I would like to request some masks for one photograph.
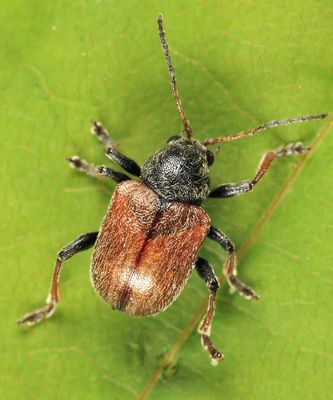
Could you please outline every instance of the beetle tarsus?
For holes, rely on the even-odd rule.
[[[238,278],[234,275],[230,275],[227,279],[231,289],[230,292],[233,293],[234,291],[238,291],[240,295],[244,297],[246,299],[252,299],[259,300],[260,296],[251,288],[246,285],[242,282],[238,280]]]
[[[38,323],[43,320],[43,319],[48,318],[54,313],[56,307],[56,303],[52,302],[51,303],[47,303],[44,307],[33,312],[25,314],[21,319],[17,321],[19,325],[23,325],[32,326]]]
[[[216,366],[220,360],[221,361],[224,360],[224,354],[218,351],[212,343],[208,335],[204,335],[204,333],[201,337],[201,342],[204,349],[208,351],[211,358],[211,364],[212,366]]]
[[[298,143],[291,143],[285,146],[280,147],[279,149],[275,151],[275,153],[276,157],[280,157],[292,155],[305,153],[310,151],[311,149],[310,147],[300,142],[296,142]]]
[[[64,159],[69,162],[69,164],[72,168],[89,175],[87,176],[98,177],[101,175],[99,175],[96,167],[88,163],[88,162],[76,155],[68,157]]]
[[[91,122],[91,133],[97,137],[103,144],[106,150],[109,147],[113,147],[115,146],[115,142],[110,138],[108,132],[103,126],[100,122],[93,120]]]

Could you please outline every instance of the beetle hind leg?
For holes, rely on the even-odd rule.
[[[63,248],[59,253],[55,264],[49,293],[47,297],[45,306],[33,312],[24,315],[22,319],[18,320],[18,324],[25,324],[30,326],[35,324],[46,318],[49,318],[54,312],[56,307],[60,300],[59,289],[59,279],[61,270],[63,263],[79,252],[87,249],[93,246],[97,238],[98,232],[92,232],[84,234]]]
[[[223,353],[219,352],[213,344],[210,338],[212,323],[215,312],[217,291],[219,287],[219,283],[217,278],[210,264],[206,260],[199,257],[195,265],[200,277],[204,280],[210,292],[207,311],[204,317],[200,323],[198,327],[198,331],[201,335],[201,342],[204,349],[208,351],[211,358],[211,363],[214,367],[220,361],[224,359]]]

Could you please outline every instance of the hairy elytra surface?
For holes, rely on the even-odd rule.
[[[114,308],[126,312],[131,315],[140,316],[155,314],[169,306],[182,290],[194,266],[200,248],[210,228],[210,219],[203,209],[194,205],[178,203],[174,203],[164,208],[156,194],[145,185],[137,181],[125,181],[117,186],[107,213],[101,226],[94,250],[91,269],[91,277],[93,285],[102,298]]]

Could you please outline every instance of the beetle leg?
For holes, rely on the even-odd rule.
[[[106,156],[110,159],[115,162],[119,165],[126,171],[131,174],[138,177],[141,175],[141,169],[139,165],[133,160],[124,155],[116,149],[115,142],[110,138],[108,133],[101,123],[96,121],[92,121],[91,124],[92,124],[91,131],[104,145],[106,150]]]
[[[69,163],[71,167],[85,173],[86,174],[93,177],[98,178],[103,176],[111,179],[118,183],[128,179],[129,181],[130,177],[123,173],[115,171],[110,168],[104,166],[100,166],[96,167],[88,163],[84,160],[77,156],[73,156],[71,157],[67,157],[66,159]]]
[[[106,156],[111,160],[115,162],[121,166],[124,170],[133,175],[139,177],[141,174],[141,169],[139,165],[133,160],[129,158],[121,153],[116,149],[113,147],[109,147],[106,152]]]
[[[103,144],[105,147],[105,149],[115,146],[115,142],[110,138],[108,132],[103,126],[101,123],[93,120],[92,122],[91,120],[91,133],[97,137]]]
[[[289,144],[280,148],[275,151],[271,151],[266,153],[260,162],[257,172],[255,176],[252,180],[248,180],[237,183],[227,184],[221,185],[211,191],[209,197],[214,198],[224,198],[236,196],[247,192],[251,191],[254,187],[262,178],[265,174],[273,161],[276,157],[280,157],[304,153],[309,151],[311,149],[307,146],[306,146],[299,142],[295,144]]]
[[[82,235],[62,249],[59,253],[55,264],[49,293],[46,300],[46,305],[40,309],[25,315],[17,322],[20,324],[34,325],[42,320],[51,316],[54,312],[56,307],[60,300],[58,283],[61,270],[63,263],[69,259],[75,254],[81,251],[88,249],[93,246],[97,238],[98,232],[90,232]]]
[[[198,327],[198,331],[201,335],[201,341],[203,348],[209,352],[211,359],[211,363],[215,366],[220,361],[224,359],[224,355],[217,350],[212,343],[210,339],[211,330],[212,322],[214,316],[216,305],[216,297],[217,291],[220,285],[211,265],[203,258],[198,258],[198,259],[195,265],[199,275],[205,282],[210,292],[207,311],[204,317],[200,323]]]
[[[227,280],[232,291],[236,290],[243,296],[247,299],[259,299],[258,294],[251,288],[246,285],[242,282],[236,277],[237,273],[236,268],[237,261],[236,257],[235,248],[233,244],[224,233],[213,227],[211,227],[209,232],[208,237],[218,242],[222,246],[224,250],[228,252],[229,256],[225,264],[223,269],[223,273]]]

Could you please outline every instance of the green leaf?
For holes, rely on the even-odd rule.
[[[262,154],[283,144],[300,140],[314,145],[313,151],[306,157],[279,159],[253,193],[235,199],[207,201],[204,206],[216,226],[221,228],[240,249],[239,276],[261,294],[260,302],[249,302],[236,295],[230,296],[226,285],[222,284],[212,334],[213,343],[225,354],[225,361],[214,368],[210,366],[208,355],[201,348],[196,326],[204,312],[207,289],[195,273],[180,297],[167,311],[153,318],[133,318],[110,309],[96,296],[90,285],[89,272],[90,251],[77,255],[66,264],[61,279],[61,304],[52,318],[33,328],[18,327],[15,321],[25,313],[43,305],[57,251],[81,233],[98,229],[115,185],[91,179],[69,169],[64,156],[78,154],[97,165],[106,163],[101,146],[89,133],[89,121],[94,118],[103,122],[124,153],[142,163],[162,145],[168,137],[180,132],[181,126],[171,94],[169,78],[157,35],[156,22],[157,13],[162,11],[182,101],[198,140],[251,128],[272,119],[332,111],[332,3],[324,0],[315,2],[219,1],[53,1],[12,0],[1,7],[1,170],[1,354],[0,397],[6,399],[268,399],[329,399],[332,392],[333,329],[332,218],[332,118],[270,130],[251,138],[223,145],[211,172],[213,185],[252,178]],[[202,252],[219,274],[226,256],[216,244],[207,241]]]

